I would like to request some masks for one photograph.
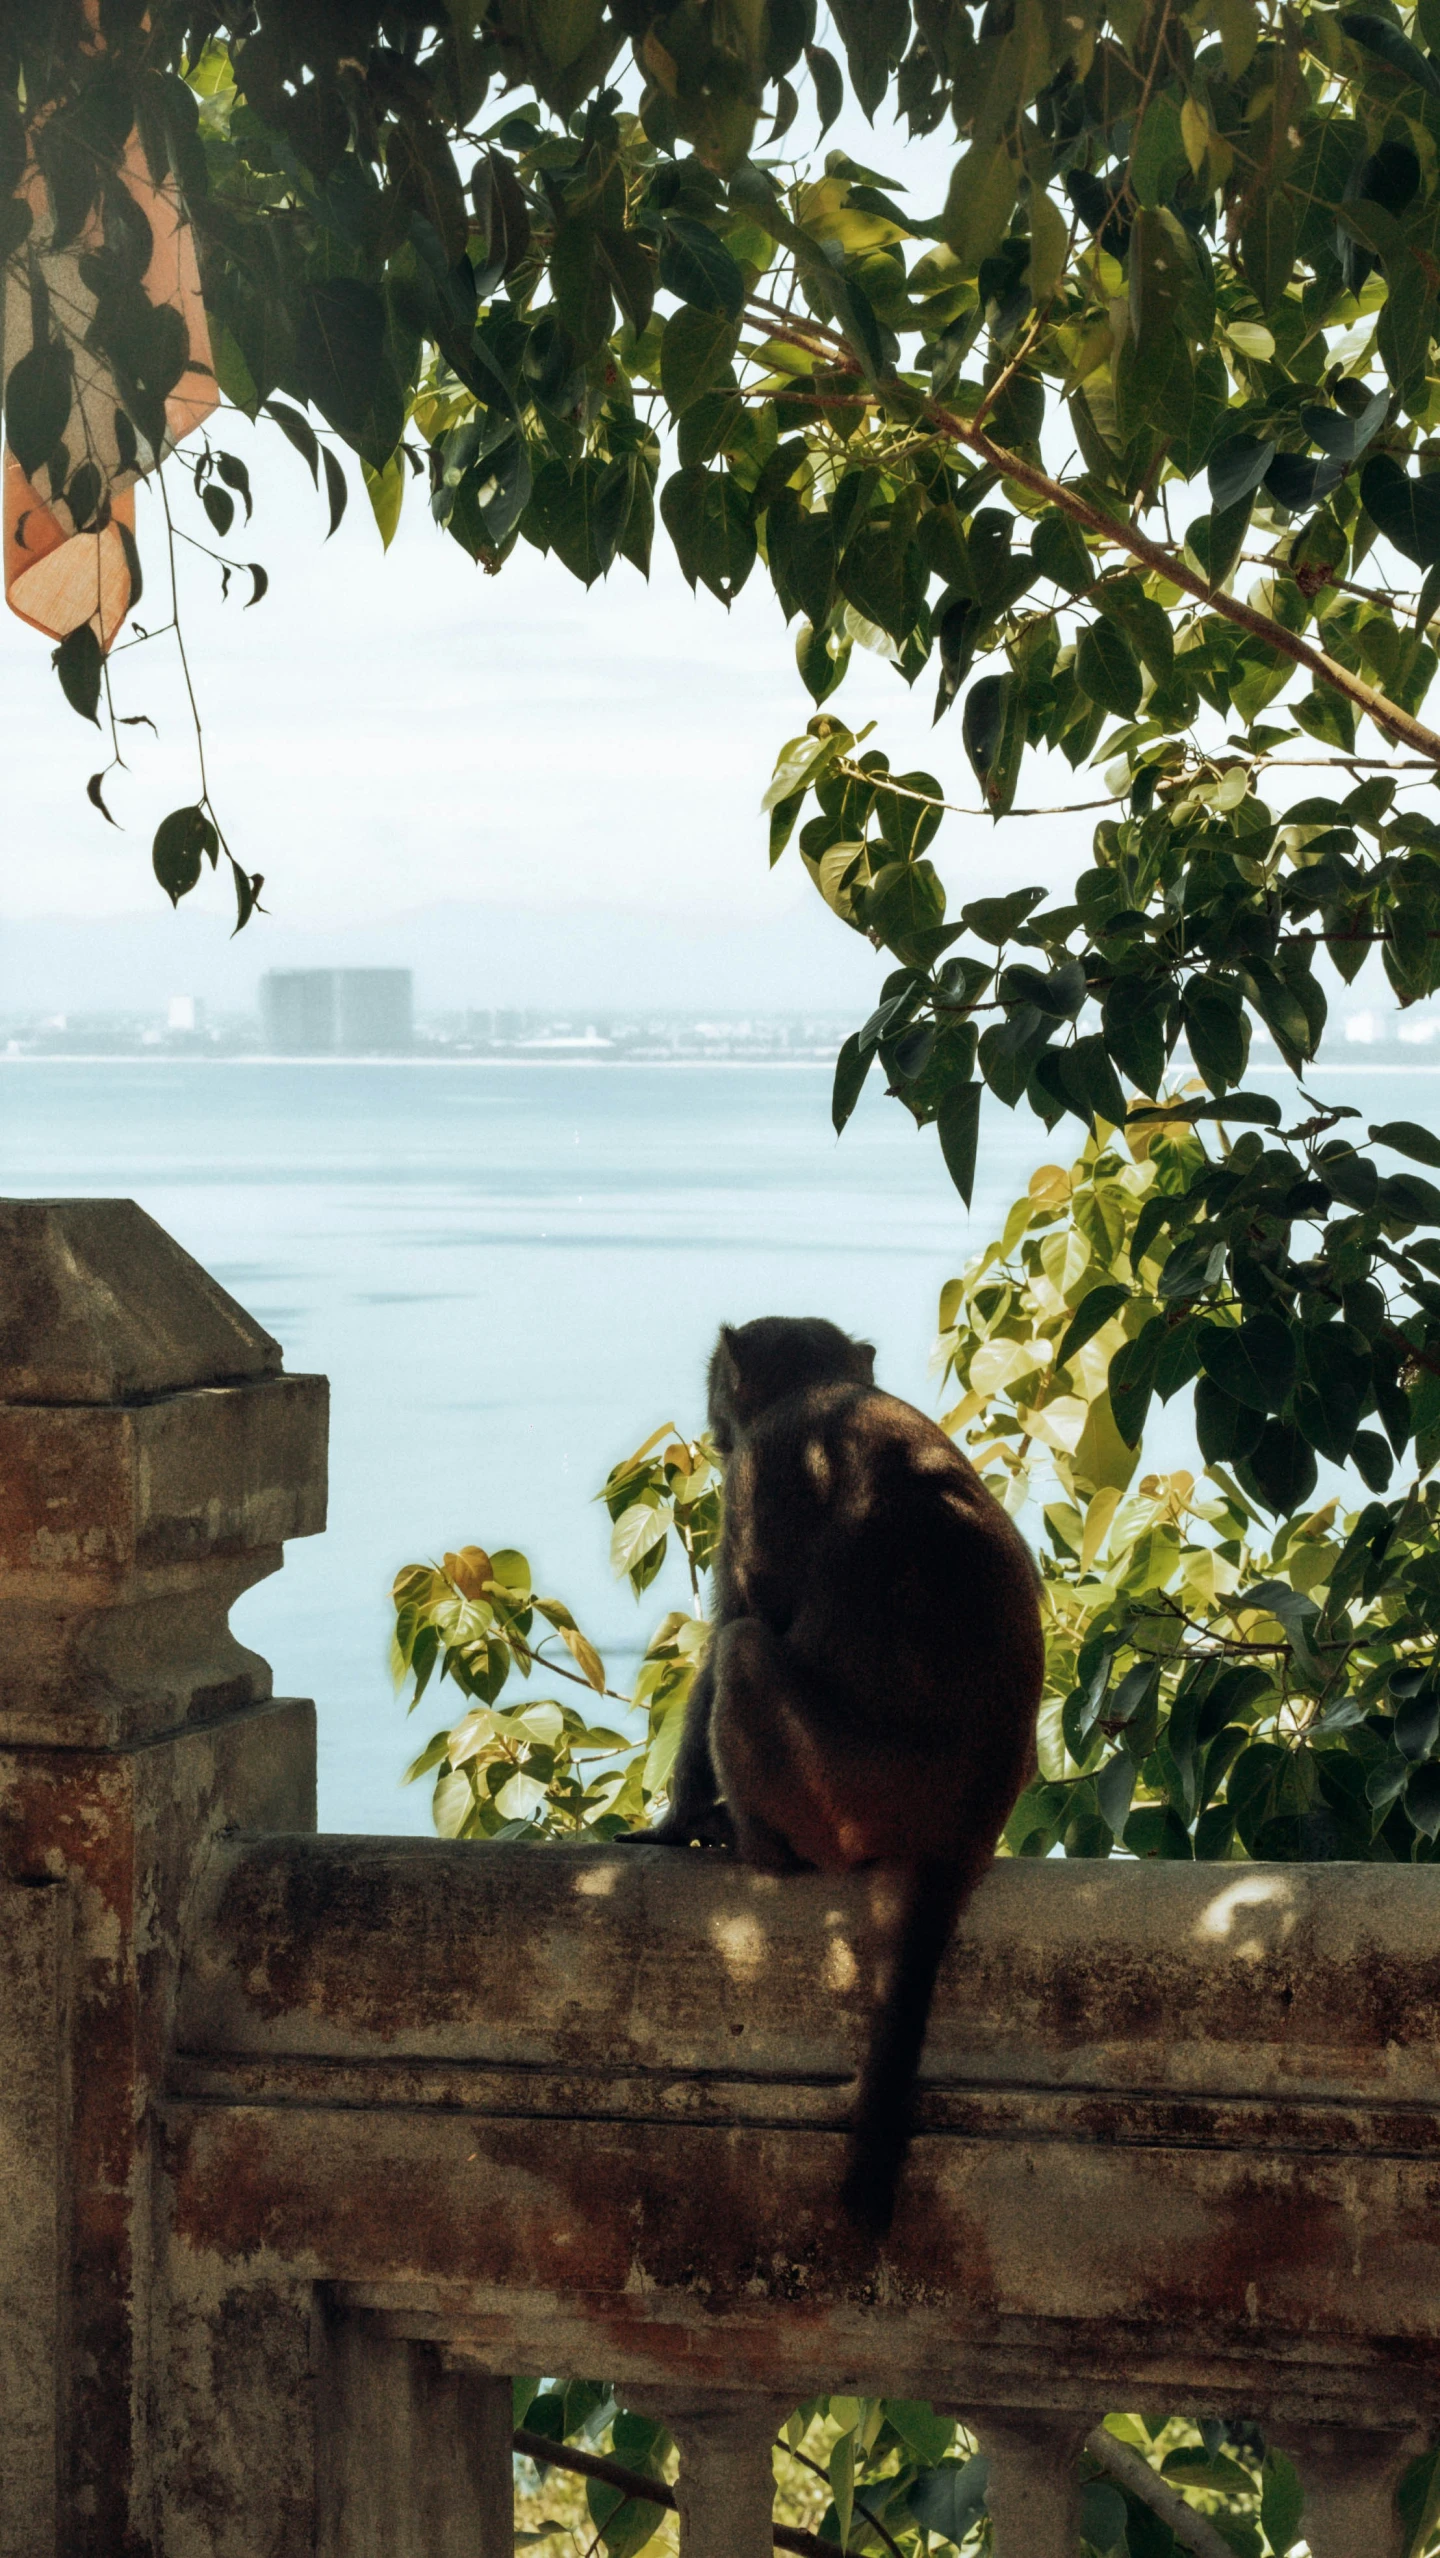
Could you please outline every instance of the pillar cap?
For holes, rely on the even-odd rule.
[[[127,1403],[196,1387],[258,1380],[281,1370],[281,1346],[133,1200],[118,1199],[0,1200],[0,1402],[86,1406]]]

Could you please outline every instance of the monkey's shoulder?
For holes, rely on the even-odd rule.
[[[752,1482],[799,1472],[816,1493],[866,1478],[895,1492],[936,1493],[987,1510],[998,1507],[970,1462],[934,1420],[903,1399],[873,1385],[844,1381],[809,1385],[766,1410],[747,1435],[747,1471]]]

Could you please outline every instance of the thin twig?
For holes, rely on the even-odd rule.
[[[210,799],[206,767],[203,725],[191,675],[179,613],[176,550],[176,533],[162,464],[155,473],[165,519],[172,608],[172,624],[194,729],[200,782],[200,803],[208,812],[222,847],[230,858],[230,850]]]
[[[1008,387],[1049,321],[1059,289],[1058,279],[1043,308],[1036,311],[1030,327],[1016,354],[984,393],[975,413],[975,424],[980,425]],[[1074,251],[1079,217],[1077,209],[1072,215],[1061,275],[1067,273]]]
[[[672,2511],[679,2511],[675,2491],[664,2482],[634,2471],[609,2458],[580,2451],[524,2428],[517,2428],[512,2437],[515,2450],[539,2465],[559,2467],[619,2489],[626,2497]],[[823,2540],[818,2533],[776,2523],[771,2527],[774,2545],[801,2558],[836,2558],[836,2543]]]
[[[864,2516],[896,2558],[902,2558],[897,2543],[878,2516],[858,2495],[853,2498],[854,2510]],[[827,2486],[831,2484],[827,2471],[818,2463],[798,2449],[793,2449],[782,2437],[778,2437],[774,2448],[785,2451],[800,2465],[808,2469]]]
[[[1137,149],[1160,61],[1162,47],[1168,26],[1171,10],[1171,0],[1166,0],[1152,46],[1150,60],[1137,109],[1131,127],[1131,153]],[[1118,202],[1126,197],[1135,202],[1130,171],[1133,164],[1133,159],[1127,166],[1125,182]]]
[[[968,808],[933,796],[891,779],[887,776],[869,773],[849,759],[839,758],[833,769],[857,781],[924,805],[967,817],[991,817],[994,813],[987,809]],[[1041,817],[1067,813],[1081,813],[1118,804],[1119,794],[1107,794],[1104,798],[1046,808],[1013,808],[1005,814],[1016,817]]]

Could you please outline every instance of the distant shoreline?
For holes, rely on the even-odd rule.
[[[612,1057],[539,1055],[518,1057],[368,1055],[216,1055],[145,1052],[59,1052],[13,1055],[0,1051],[0,1068],[43,1068],[55,1066],[113,1066],[231,1068],[251,1070],[278,1067],[348,1071],[387,1068],[430,1070],[445,1068],[495,1071],[580,1069],[586,1072],[671,1071],[803,1072],[832,1075],[834,1062],[828,1057]],[[1440,1075],[1440,1055],[1431,1063],[1398,1058],[1361,1059],[1349,1057],[1317,1060],[1305,1069],[1310,1077],[1320,1073]],[[1246,1077],[1287,1070],[1252,1058]]]
[[[543,1069],[578,1068],[589,1071],[724,1069],[742,1071],[782,1070],[832,1074],[833,1060],[825,1056],[794,1058],[779,1055],[765,1058],[699,1057],[600,1058],[585,1056],[492,1057],[379,1055],[288,1056],[179,1054],[151,1052],[53,1052],[43,1055],[11,1055],[0,1052],[0,1067],[45,1067],[59,1065],[123,1065],[253,1069],[278,1066],[334,1070],[389,1068]]]

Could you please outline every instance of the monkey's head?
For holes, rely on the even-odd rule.
[[[744,1431],[772,1404],[804,1388],[825,1383],[873,1384],[875,1352],[871,1345],[852,1339],[825,1318],[760,1318],[740,1327],[722,1326],[707,1376],[710,1432],[721,1455],[728,1455]]]

